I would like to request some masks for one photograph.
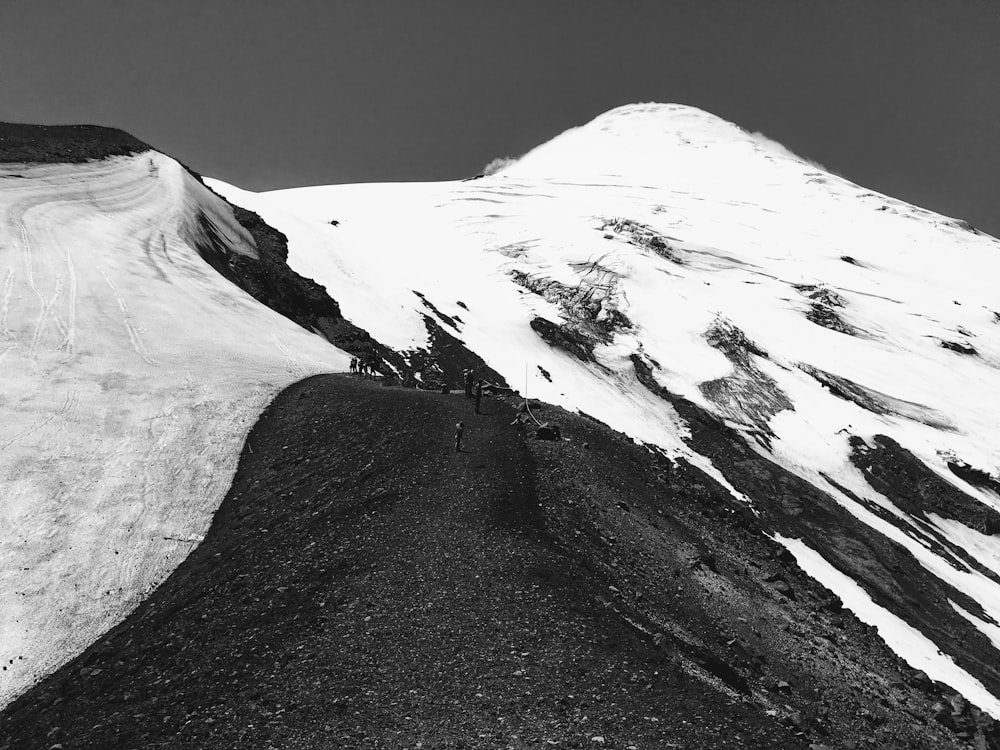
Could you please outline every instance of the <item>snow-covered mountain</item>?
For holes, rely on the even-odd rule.
[[[234,220],[232,209],[169,157],[151,152],[82,164],[0,164],[0,526],[0,705],[7,702],[31,683],[75,655],[121,619],[179,564],[203,535],[231,480],[243,440],[262,410],[280,389],[309,374],[346,368],[348,355],[263,305],[219,275],[198,253],[213,235],[229,254],[257,256],[254,238]]]
[[[637,105],[618,108],[533,150],[497,175],[453,183],[325,186],[252,194],[212,180],[208,184],[234,203],[252,209],[288,236],[292,269],[324,285],[349,319],[398,352],[431,347],[424,319],[430,315],[514,386],[534,397],[588,413],[634,438],[689,460],[728,485],[759,512],[774,516],[775,533],[808,571],[835,592],[899,654],[1000,717],[997,650],[1000,639],[1000,496],[993,478],[1000,472],[1000,403],[991,397],[1000,383],[999,307],[993,286],[1000,269],[1000,242],[957,221],[864,189],[792,154],[783,147],[702,111],[678,105]],[[745,490],[737,468],[701,452],[670,398],[682,398],[740,431],[752,449],[811,485],[828,502],[823,512],[858,524],[870,541],[836,539],[809,526],[810,504],[789,511]],[[924,473],[904,488],[877,474],[892,459]],[[977,635],[967,650],[956,653],[953,633]],[[898,558],[917,562],[899,582]]]
[[[763,520],[771,535],[905,659],[1000,718],[1000,447],[996,444],[1000,307],[991,290],[1000,266],[1000,242],[956,221],[864,189],[710,114],[678,105],[635,105],[614,110],[535,149],[496,175],[450,183],[326,186],[255,194],[209,179],[210,188],[286,235],[290,269],[322,286],[366,342],[353,353],[377,352],[384,370],[412,382],[455,379],[454,360],[435,355],[444,336],[524,394],[586,414],[713,477]],[[0,167],[0,361],[5,369],[0,414],[0,488],[5,498],[0,544],[3,597],[0,703],[81,649],[121,617],[184,556],[223,496],[248,426],[274,392],[303,374],[345,368],[346,354],[255,301],[217,273],[259,293],[240,270],[260,244],[227,206],[174,161],[153,151],[89,164]],[[338,342],[319,317],[296,320]],[[253,294],[289,314],[274,295]]]

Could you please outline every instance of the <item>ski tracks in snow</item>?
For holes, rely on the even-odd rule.
[[[69,390],[64,393],[63,401],[58,408],[16,433],[0,444],[0,450],[5,450],[26,437],[37,432],[56,420],[64,420],[68,414],[74,410],[79,404],[79,393],[74,390]],[[0,353],[0,362],[9,350],[9,349]]]
[[[37,364],[37,352],[45,333],[47,323],[51,320],[62,338],[55,349],[64,351],[67,357],[71,357],[75,351],[77,290],[77,276],[70,252],[65,249],[63,256],[66,266],[66,274],[57,273],[54,277],[50,294],[43,290],[36,275],[31,241],[22,215],[12,215],[11,220],[17,228],[20,239],[25,278],[28,287],[38,300],[39,308],[27,349],[27,357],[33,364]],[[17,335],[9,326],[11,300],[14,296],[15,269],[9,266],[0,295],[0,334],[17,342]],[[65,299],[65,318],[59,313],[57,305],[61,299]]]
[[[122,315],[123,321],[131,346],[144,362],[154,366],[158,364],[149,354],[142,337],[145,329],[140,325],[134,323],[127,304],[117,285],[103,269],[98,269],[100,273],[112,291]]]
[[[0,290],[0,334],[8,339],[16,341],[17,339],[16,335],[9,327],[8,323],[9,313],[14,281],[14,268],[8,267],[2,290]],[[4,351],[9,351],[11,347]]]

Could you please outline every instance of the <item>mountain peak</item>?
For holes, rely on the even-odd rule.
[[[635,103],[621,106],[603,113],[584,125],[572,128],[530,151],[503,172],[509,175],[539,177],[625,175],[658,182],[684,168],[700,172],[720,170],[767,171],[769,162],[793,162],[801,169],[815,170],[815,166],[797,157],[782,145],[760,134],[748,132],[737,125],[709,112],[688,105],[656,103]]]

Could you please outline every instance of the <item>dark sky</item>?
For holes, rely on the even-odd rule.
[[[852,1],[768,0],[509,0],[483,3],[472,0],[159,0],[0,0],[0,120],[43,123],[93,123],[121,127],[200,171],[252,190],[338,182],[447,179],[470,176],[495,156],[516,155],[613,107],[639,100],[692,104],[777,139],[792,149],[859,183],[1000,233],[1000,3],[992,0],[882,0]]]

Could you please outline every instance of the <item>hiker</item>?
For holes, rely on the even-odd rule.
[[[350,364],[350,371],[352,374],[356,374],[358,370],[358,359],[355,357],[351,357]]]
[[[455,443],[455,453],[461,452],[461,447],[464,430],[464,421],[460,421],[456,424]]]
[[[481,414],[480,407],[481,401],[483,394],[483,384],[482,380],[478,380],[476,385],[475,392],[475,411],[476,415]]]
[[[472,369],[466,369],[464,372],[465,393],[467,398],[473,398],[473,387],[474,373]]]

